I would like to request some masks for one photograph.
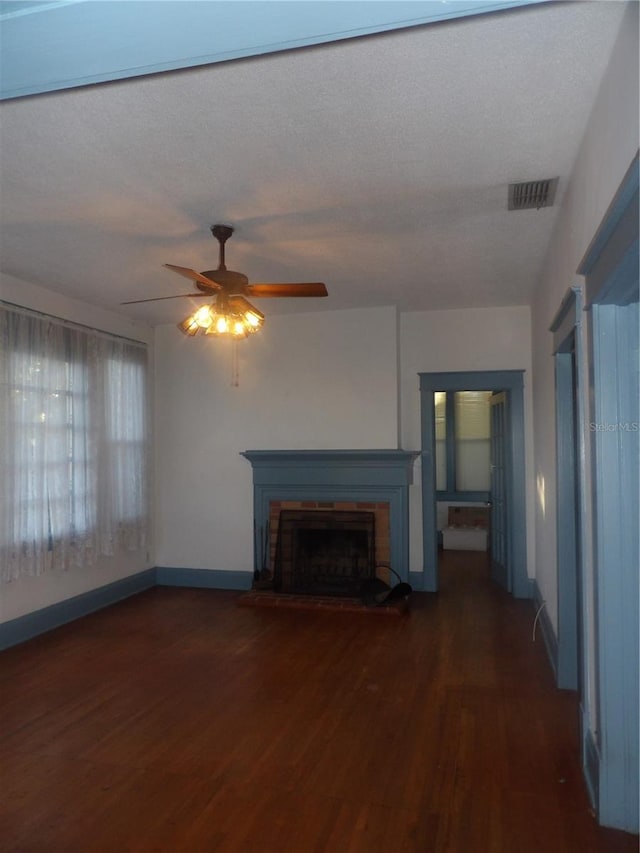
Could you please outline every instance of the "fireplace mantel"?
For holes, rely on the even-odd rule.
[[[388,502],[390,517],[390,551],[392,568],[406,581],[409,576],[409,518],[408,503],[409,487],[413,480],[413,464],[419,453],[405,450],[374,449],[370,450],[247,450],[241,454],[251,463],[253,470],[255,528],[260,532],[267,529],[270,501],[301,501],[310,500],[334,502]]]

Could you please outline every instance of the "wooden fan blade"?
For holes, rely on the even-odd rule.
[[[190,268],[187,268],[171,264],[164,264],[165,267],[181,275],[194,281],[200,282],[213,290],[220,290],[221,286],[213,280]]]
[[[244,292],[248,295],[256,297],[326,297],[328,294],[325,284],[320,282],[308,282],[304,283],[260,283],[248,285]]]
[[[122,305],[134,304],[147,302],[158,301],[169,299],[192,297],[193,298],[199,298],[204,297],[211,298],[211,294],[200,292],[194,292],[186,294],[182,294],[171,296],[151,298],[130,301],[119,303]]]

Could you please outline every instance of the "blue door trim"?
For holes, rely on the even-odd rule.
[[[490,416],[491,420],[490,441],[491,487],[491,532],[490,543],[491,565],[491,578],[507,591],[513,591],[512,572],[512,549],[509,513],[511,487],[510,466],[510,401],[508,392],[493,393],[490,399]]]
[[[507,391],[509,396],[511,415],[511,433],[510,478],[511,484],[509,513],[512,535],[511,559],[512,594],[520,598],[531,598],[531,585],[528,579],[526,561],[526,521],[524,419],[524,371],[520,370],[494,371],[419,373],[421,412],[421,440],[423,523],[423,590],[438,591],[437,529],[436,514],[434,396],[436,391],[479,390]]]
[[[578,655],[577,631],[578,566],[577,561],[576,512],[575,456],[574,445],[575,427],[573,407],[574,386],[573,353],[560,352],[555,354],[556,436],[556,519],[557,541],[556,553],[557,565],[558,625],[557,629],[558,651],[557,683],[559,688],[577,689],[578,679],[577,665]]]
[[[583,478],[585,466],[584,418],[581,406],[574,406],[574,400],[583,400],[584,388],[582,334],[583,297],[581,287],[571,287],[568,292],[550,328],[553,335],[556,390],[556,501],[558,612],[558,637],[557,683],[559,688],[574,689],[587,683],[587,663],[588,651],[581,627],[585,623],[588,607],[584,575],[585,531],[589,530]],[[586,715],[583,696],[581,696],[582,718]]]
[[[596,792],[598,819],[602,824],[638,833],[638,786],[640,766],[638,748],[639,685],[638,680],[638,501],[637,480],[638,458],[638,378],[637,367],[639,283],[638,213],[639,161],[636,155],[578,271],[586,277],[589,326],[589,367],[591,411],[593,500],[592,504],[597,667],[596,671],[597,725],[585,734],[584,753],[592,758],[589,769],[589,787]]]

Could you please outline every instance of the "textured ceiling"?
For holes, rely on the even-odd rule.
[[[246,273],[252,281],[326,281],[330,296],[323,300],[255,300],[265,314],[391,304],[405,310],[528,304],[542,266],[563,192],[621,21],[623,2],[573,2],[538,6],[207,67],[5,102],[0,106],[1,267],[5,273],[153,324],[178,322],[191,307],[188,299],[120,307],[121,301],[189,292],[189,282],[161,267],[166,262],[203,270],[217,266],[217,248],[208,226],[221,221],[238,229],[227,246],[227,266]],[[507,212],[508,182],[561,176],[555,208]]]

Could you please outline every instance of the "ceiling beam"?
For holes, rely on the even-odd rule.
[[[10,99],[168,71],[199,66],[449,20],[455,18],[501,11],[548,0],[399,0],[392,1],[348,0],[327,3],[320,0],[244,0],[199,2],[191,0],[104,2],[97,0],[35,0],[31,2],[0,2],[0,100]]]

